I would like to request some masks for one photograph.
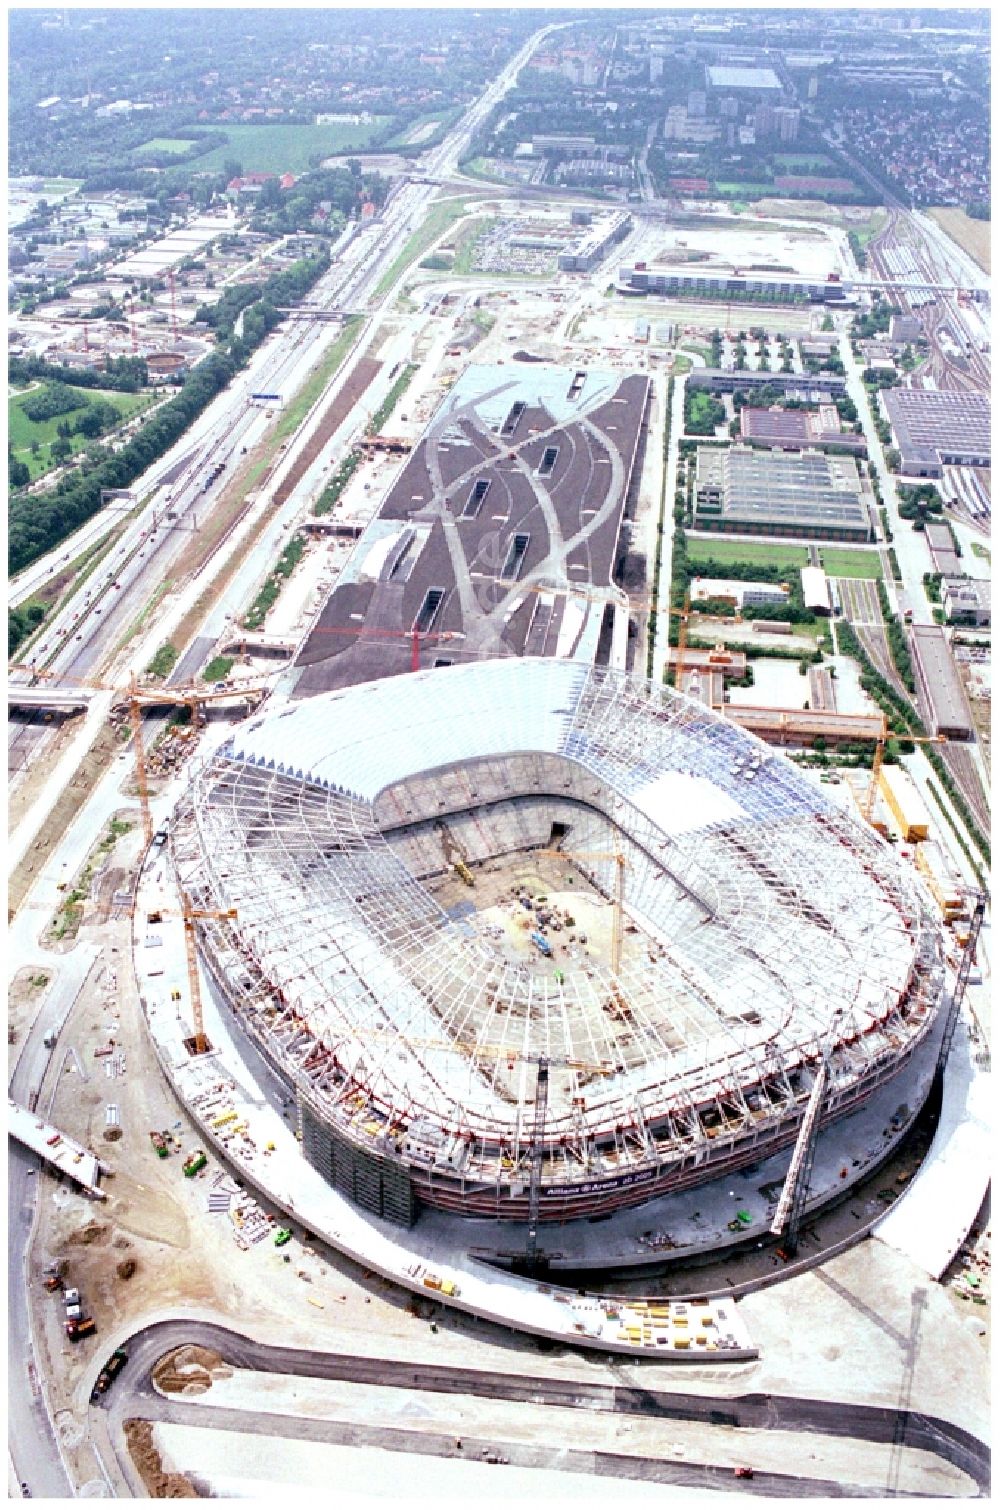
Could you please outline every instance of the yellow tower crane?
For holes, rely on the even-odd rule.
[[[612,936],[611,963],[612,973],[617,983],[620,972],[623,948],[624,922],[624,874],[627,861],[625,855],[620,851],[592,851],[578,852],[555,848],[538,850],[534,853],[549,856],[576,859],[606,859],[615,861],[617,867],[615,888],[613,901],[614,913]]]
[[[866,822],[871,823],[877,793],[879,778],[883,763],[888,734],[884,732],[878,737],[873,763],[871,780],[868,787],[863,809],[863,816]],[[918,736],[909,734],[902,734],[897,737],[915,744],[939,744],[948,742],[945,735]]]

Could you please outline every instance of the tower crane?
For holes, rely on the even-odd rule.
[[[148,922],[153,923],[161,921],[164,916],[183,918],[186,960],[192,1013],[191,1053],[197,1055],[207,1052],[209,1045],[204,1029],[203,1006],[198,969],[195,928],[196,920],[203,919],[231,920],[239,916],[236,909],[219,909],[195,907],[187,891],[182,891],[182,909],[178,911],[167,908],[158,908],[148,915]]]
[[[614,896],[614,920],[612,934],[611,967],[616,983],[619,977],[623,950],[624,922],[624,872],[628,862],[622,851],[571,851],[559,848],[549,848],[536,851],[537,854],[574,859],[597,859],[614,860],[617,866]]]
[[[884,761],[885,748],[888,736],[885,728],[876,741],[876,748],[872,768],[872,774],[863,808],[863,816],[866,822],[871,823],[877,793],[879,778]],[[905,739],[915,744],[934,744],[947,743],[947,737],[942,734],[923,736],[906,734],[898,736],[901,740]]]
[[[192,686],[172,688],[141,688],[134,672],[124,687],[50,671],[30,664],[13,663],[8,670],[27,673],[33,680],[47,680],[55,683],[111,692],[126,700],[134,744],[136,781],[139,798],[144,844],[148,848],[153,836],[153,826],[149,800],[148,780],[142,724],[142,708],[160,705],[187,706],[191,712],[193,721],[197,723],[199,707],[205,703],[222,700],[233,695],[265,693],[269,688],[259,685],[241,687],[219,692]]]

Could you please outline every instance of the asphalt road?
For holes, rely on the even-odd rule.
[[[503,1400],[638,1417],[701,1422],[705,1424],[847,1437],[929,1451],[970,1475],[983,1495],[988,1492],[990,1456],[987,1446],[960,1427],[936,1417],[883,1407],[752,1392],[728,1398],[657,1389],[630,1382],[608,1384],[409,1362],[263,1345],[225,1327],[172,1320],[145,1328],[126,1341],[130,1359],[105,1403],[111,1416],[112,1440],[121,1443],[121,1422],[134,1416],[202,1425],[213,1424],[236,1431],[263,1430],[306,1439],[337,1440],[335,1423],[214,1409],[209,1419],[204,1408],[162,1396],[152,1388],[151,1373],[156,1361],[172,1348],[193,1342],[217,1350],[232,1365],[253,1370]],[[733,1486],[731,1469],[691,1463],[661,1463],[581,1449],[580,1454],[558,1450],[558,1466],[601,1474],[716,1487]],[[779,1496],[858,1496],[871,1493],[841,1482],[763,1473],[740,1485],[741,1490]],[[455,1454],[453,1439],[373,1428],[361,1434],[356,1426],[343,1428],[350,1444]],[[555,1448],[518,1448],[504,1442],[503,1455],[523,1466],[553,1466]],[[569,1460],[579,1455],[586,1465]]]

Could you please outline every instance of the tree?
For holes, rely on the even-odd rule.
[[[242,165],[239,160],[227,158],[224,162],[223,167],[223,174],[227,183],[236,178],[240,178],[244,175]]]
[[[360,177],[362,172],[362,165],[359,159],[352,157],[347,160],[347,168],[351,175],[356,178]]]
[[[26,487],[30,480],[30,470],[24,462],[9,458],[8,470],[9,474],[9,483],[12,488]]]
[[[69,440],[64,437],[59,437],[51,443],[50,450],[50,454],[53,460],[60,462],[65,460],[72,454],[72,446]]]

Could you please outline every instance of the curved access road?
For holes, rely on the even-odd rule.
[[[954,1423],[916,1411],[757,1392],[722,1397],[623,1382],[614,1384],[378,1358],[344,1352],[322,1352],[261,1343],[232,1329],[198,1320],[175,1319],[154,1323],[123,1339],[130,1359],[105,1403],[110,1440],[120,1460],[123,1452],[122,1422],[134,1417],[241,1431],[266,1431],[299,1438],[333,1441],[337,1423],[213,1408],[162,1395],[152,1383],[152,1368],[167,1351],[191,1342],[216,1350],[229,1364],[256,1371],[552,1406],[628,1416],[846,1438],[929,1452],[971,1477],[982,1497],[990,1491],[990,1454],[987,1445]],[[580,1448],[581,1469],[599,1474],[714,1487],[733,1486],[732,1468],[688,1462],[661,1462]],[[866,1493],[842,1482],[757,1471],[741,1488],[764,1495],[826,1497]],[[347,1425],[344,1440],[351,1444],[455,1455],[453,1437],[376,1427],[363,1430]],[[503,1443],[502,1453],[526,1466],[549,1466],[550,1450]],[[561,1450],[558,1464],[567,1470],[576,1467]]]

